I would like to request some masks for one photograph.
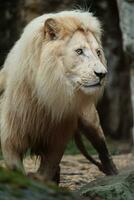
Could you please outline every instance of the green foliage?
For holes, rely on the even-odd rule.
[[[129,141],[124,141],[118,140],[120,141],[114,140],[112,139],[108,137],[109,138],[106,138],[108,148],[112,155],[116,155],[121,154],[121,153],[130,151],[130,146],[128,142]],[[80,154],[80,152],[77,147],[73,139],[72,139],[67,146],[65,153],[67,155],[73,155]],[[83,136],[82,138],[85,146],[90,155],[96,155],[97,153],[96,151],[88,140]]]
[[[69,142],[69,143],[66,149],[65,154],[68,155],[73,155],[80,154],[80,152],[75,143],[73,139]],[[84,138],[86,137],[82,137],[84,144],[86,148],[89,153],[89,154],[94,155],[96,154],[96,151],[92,146],[89,141],[86,141],[88,140]]]

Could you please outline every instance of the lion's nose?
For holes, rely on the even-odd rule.
[[[101,80],[106,76],[107,72],[98,72],[94,71],[95,75],[101,79],[99,80]]]

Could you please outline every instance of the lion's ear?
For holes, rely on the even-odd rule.
[[[48,18],[45,22],[44,26],[45,36],[51,40],[53,40],[57,39],[59,34],[60,28],[59,24],[58,23],[55,19],[51,18]]]

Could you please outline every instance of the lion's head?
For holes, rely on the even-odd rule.
[[[94,30],[90,27],[90,21],[95,19],[89,15],[89,23],[85,24],[80,17],[74,16],[70,14],[70,16],[58,16],[49,18],[45,21],[44,30],[44,35],[45,37],[40,60],[40,65],[37,76],[37,87],[40,95],[52,106],[54,104],[62,106],[67,102],[67,105],[70,105],[73,98],[74,103],[76,99],[79,101],[79,97],[85,96],[88,98],[93,96],[97,93],[103,88],[107,71],[103,51],[101,46],[100,37],[100,30],[98,32]],[[100,28],[98,25],[98,30]]]
[[[5,65],[5,70],[7,67],[11,68],[11,73],[16,75],[16,84],[27,77],[29,84],[33,87],[34,95],[37,95],[39,102],[43,103],[54,116],[61,119],[64,113],[70,112],[83,106],[84,102],[90,102],[91,97],[95,96],[102,90],[105,80],[105,76],[107,72],[103,52],[101,45],[101,30],[99,21],[90,13],[78,11],[66,11],[54,14],[46,14],[35,19],[26,27],[20,39],[13,48],[7,58]]]

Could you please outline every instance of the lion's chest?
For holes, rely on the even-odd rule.
[[[51,116],[53,115],[47,110],[47,105],[40,105],[38,102],[38,98],[32,96],[31,89],[28,90],[28,86],[21,85],[19,86],[24,86],[17,89],[18,90],[10,91],[10,95],[6,96],[6,97],[8,101],[4,102],[6,120],[8,124],[8,128],[13,136],[14,138],[15,136],[19,137],[19,141],[23,141],[27,147],[27,148],[31,148],[35,153],[38,152],[43,151],[45,150],[47,146],[51,146],[58,141],[59,141],[59,145],[64,142],[68,140],[73,133],[74,133],[77,126],[77,119],[76,115],[72,114],[69,115],[63,118],[62,117],[60,121],[53,120]]]
[[[37,154],[47,151],[48,148],[54,148],[57,143],[60,146],[68,142],[72,135],[74,134],[77,127],[77,122],[76,118],[71,117],[66,119],[59,122],[52,122],[50,117],[44,117],[44,119],[40,125],[39,127],[36,123],[35,130],[36,131],[32,132],[30,130],[29,141],[29,145],[34,153]]]

